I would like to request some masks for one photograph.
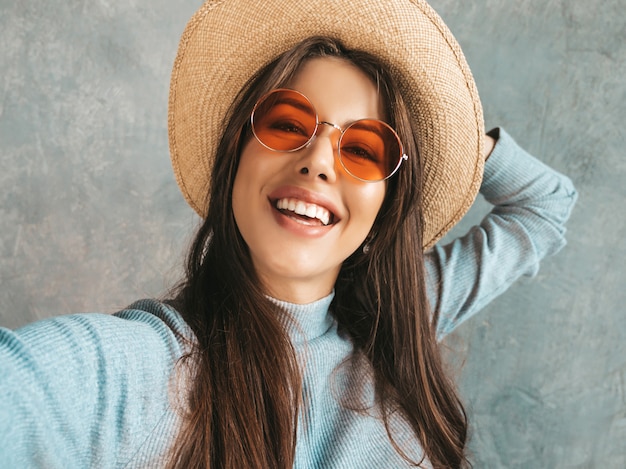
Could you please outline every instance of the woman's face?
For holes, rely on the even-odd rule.
[[[316,137],[306,148],[290,153],[275,152],[264,147],[253,136],[244,147],[234,183],[232,204],[236,223],[249,249],[256,272],[271,296],[288,302],[307,303],[322,298],[331,292],[342,264],[363,242],[371,228],[384,199],[386,185],[384,181],[372,183],[359,181],[344,171],[337,157],[337,143],[340,132],[331,126],[321,124]],[[381,103],[374,83],[353,64],[337,58],[314,58],[305,63],[288,87],[304,94],[317,110],[319,120],[330,122],[344,128],[353,121],[364,118],[382,119]],[[309,215],[297,215],[296,211]]]

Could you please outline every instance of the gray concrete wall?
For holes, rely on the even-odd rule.
[[[433,4],[450,26],[464,48],[482,96],[487,126],[502,125],[534,154],[572,177],[581,195],[568,229],[569,246],[556,257],[545,261],[538,277],[520,282],[445,341],[464,361],[459,380],[472,422],[471,447],[476,468],[626,468],[626,377],[625,274],[626,78],[626,0],[585,1],[581,0],[433,0]],[[15,327],[36,319],[76,311],[114,311],[139,297],[160,295],[178,276],[180,261],[197,220],[179,194],[170,169],[167,144],[166,111],[169,75],[180,32],[201,0],[164,1],[0,0],[0,326]],[[485,210],[480,201],[458,230],[462,230]]]

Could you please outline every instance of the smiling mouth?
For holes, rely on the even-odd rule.
[[[274,201],[275,208],[285,215],[300,223],[314,226],[318,225],[327,226],[333,224],[336,218],[332,212],[321,206],[293,198],[282,198]]]

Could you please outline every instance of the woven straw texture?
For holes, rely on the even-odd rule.
[[[307,37],[323,35],[339,39],[348,47],[367,51],[381,58],[397,79],[411,111],[414,127],[417,131],[419,149],[425,162],[424,181],[424,249],[429,248],[465,215],[475,198],[482,178],[483,164],[482,149],[484,128],[481,105],[473,78],[460,47],[441,19],[426,2],[419,0],[267,0],[258,3],[248,0],[208,0],[191,19],[182,36],[172,73],[169,104],[169,137],[172,162],[177,181],[186,200],[201,217],[205,215],[210,174],[225,115],[236,94],[252,74],[283,52]]]

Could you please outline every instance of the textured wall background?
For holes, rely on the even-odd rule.
[[[475,0],[468,2],[433,0],[432,4],[446,20],[464,48],[483,99],[487,127],[502,125],[534,154],[572,177],[581,195],[569,226],[569,246],[555,258],[546,260],[538,277],[521,281],[446,341],[464,359],[459,378],[472,422],[471,447],[476,468],[626,468],[626,375],[625,276],[626,130],[626,0],[606,0],[598,4],[581,0]],[[179,263],[197,220],[178,193],[169,164],[166,127],[168,80],[180,32],[201,0],[91,0],[25,0],[18,2],[0,0],[0,325],[12,328],[36,319],[76,311],[113,311],[139,297],[158,295],[177,279]],[[457,232],[478,219],[486,208],[480,201]]]

